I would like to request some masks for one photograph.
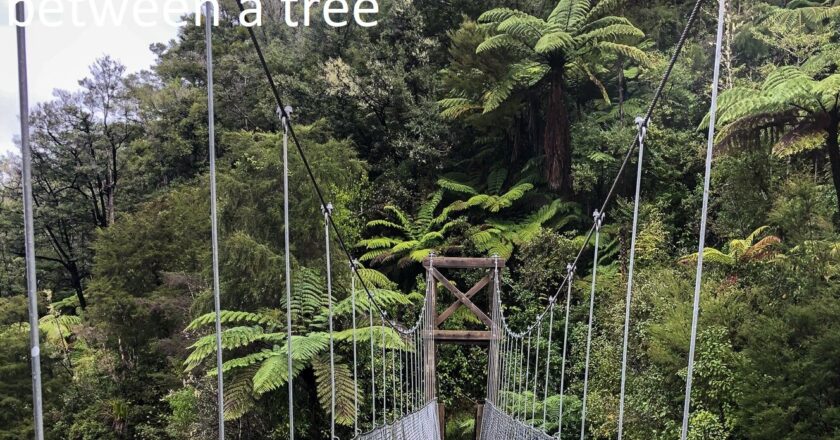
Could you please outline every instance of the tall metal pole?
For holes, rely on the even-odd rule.
[[[595,225],[595,238],[592,275],[589,310],[589,319],[587,331],[583,395],[582,400],[580,440],[584,440],[585,436],[586,426],[587,402],[588,394],[590,363],[590,358],[594,319],[594,311],[597,280],[597,271],[599,259],[600,233],[604,218],[604,214],[597,210],[593,214]]]
[[[623,436],[625,401],[626,385],[626,374],[628,359],[629,331],[630,323],[634,269],[639,210],[641,183],[641,178],[643,169],[644,149],[644,143],[647,128],[645,118],[639,117],[636,121],[638,132],[639,145],[637,171],[634,204],[630,252],[628,270],[628,277],[625,304],[625,314],[623,339],[620,392],[619,403],[618,430],[618,440],[621,440]]]
[[[23,182],[24,225],[25,231],[25,254],[27,289],[29,304],[29,312],[33,407],[36,440],[43,440],[42,381],[41,383],[39,322],[37,296],[37,285],[34,242],[34,223],[31,166],[31,151],[29,135],[29,114],[27,68],[25,26],[17,26],[17,47],[20,105],[21,139]],[[16,16],[19,23],[25,22],[25,5],[22,1],[16,4]]]
[[[285,115],[290,115],[292,110],[291,107],[287,107],[284,112],[280,111],[284,131],[283,142],[283,184],[284,206],[284,250],[286,305],[287,339],[288,408],[289,420],[289,439],[294,440],[294,409],[293,376],[292,329],[291,306],[291,286],[290,237],[289,206],[289,188],[288,177],[289,173],[288,158],[288,147],[289,121]]]
[[[571,295],[574,273],[576,268],[571,264],[567,264],[567,294],[565,308],[565,322],[562,355],[560,397],[559,408],[558,431],[558,438],[562,440],[562,433],[564,410],[565,374],[565,370],[567,362],[567,356],[568,336],[570,316],[570,307]]]
[[[325,248],[327,279],[328,320],[329,324],[329,348],[330,370],[331,401],[330,414],[331,440],[335,439],[336,399],[335,360],[333,325],[332,281],[331,258],[330,246],[329,221],[333,208],[333,204],[329,203],[322,207],[324,217],[325,239]]]
[[[205,36],[207,75],[208,116],[210,177],[211,217],[212,264],[213,280],[213,288],[215,315],[215,323],[217,374],[218,432],[219,440],[224,440],[225,436],[224,407],[224,391],[222,345],[221,334],[221,317],[219,267],[217,206],[216,175],[215,126],[214,106],[212,36],[211,24],[212,20],[212,5],[208,1],[205,5]]]
[[[698,255],[694,294],[690,344],[681,435],[681,440],[686,440],[688,434],[690,413],[691,395],[699,313],[703,266],[703,254],[705,243],[712,162],[717,112],[717,103],[722,51],[722,44],[725,16],[725,0],[719,0],[718,23],[716,39],[716,49],[712,91],[710,115],[710,122],[708,135],[705,167],[704,186],[698,249]]]

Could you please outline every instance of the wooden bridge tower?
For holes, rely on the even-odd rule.
[[[433,257],[424,259],[423,265],[428,271],[431,265],[431,275],[437,281],[432,284],[427,305],[430,314],[431,330],[424,331],[423,336],[425,356],[424,361],[426,371],[435,372],[437,364],[436,355],[436,344],[488,345],[489,374],[488,383],[498,383],[498,373],[499,351],[499,337],[501,330],[498,323],[493,321],[492,316],[497,316],[498,306],[493,290],[495,273],[494,268],[498,267],[500,271],[505,267],[505,260],[500,258]],[[486,326],[488,330],[444,330],[439,327],[463,305]],[[440,271],[444,269],[485,269],[487,274],[465,292],[460,289]],[[456,298],[442,313],[437,314],[437,286],[438,282]],[[485,288],[489,291],[488,314],[472,301],[473,297]],[[431,373],[427,378],[427,399],[435,398],[436,390],[436,375]],[[445,417],[443,404],[439,404],[438,408],[441,427],[441,438],[444,438]],[[495,387],[490,386],[487,392],[488,399],[495,400]],[[477,432],[480,421],[481,408],[479,408],[476,422]]]

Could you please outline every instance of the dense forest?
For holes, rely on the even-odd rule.
[[[384,0],[375,27],[328,27],[315,15],[312,27],[285,27],[279,3],[266,2],[264,24],[256,31],[315,173],[335,209],[335,217],[377,298],[400,321],[411,322],[422,304],[425,275],[420,262],[429,255],[507,257],[502,294],[510,324],[520,328],[544,308],[578,250],[636,132],[634,119],[645,112],[694,2],[684,0]],[[207,143],[208,131],[203,29],[190,24],[172,41],[151,46],[157,60],[149,71],[129,72],[112,56],[97,58],[76,90],[62,90],[32,110],[33,170],[46,432],[51,439],[215,439],[216,411]],[[727,2],[718,120],[690,439],[840,439],[840,3],[835,0],[732,0]],[[228,0],[214,35],[224,366],[228,438],[282,439],[288,436],[286,392],[281,123],[246,29],[237,24],[238,8]],[[630,336],[625,438],[637,440],[677,438],[681,423],[714,54],[717,2],[706,1],[648,128]],[[294,369],[299,438],[328,438],[329,398],[325,375],[325,276],[323,215],[299,155],[290,153],[292,276],[295,333],[306,336]],[[33,434],[19,156],[0,158],[0,439],[29,439]],[[635,164],[631,163],[606,214],[602,236],[588,409],[588,438],[615,439]],[[471,438],[476,404],[483,399],[487,368],[484,348],[442,345],[438,373],[449,438]],[[573,287],[565,406],[570,432],[579,429],[590,266],[583,265]],[[340,438],[350,438],[353,409],[347,332],[337,334]],[[350,274],[345,256],[332,252],[338,329],[347,329]],[[556,39],[534,24],[552,20],[565,8],[580,11]],[[456,329],[481,326],[469,313],[457,313],[446,323]],[[556,413],[559,399],[552,394],[547,404]],[[458,281],[475,281],[469,270]]]

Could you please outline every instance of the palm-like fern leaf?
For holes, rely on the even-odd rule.
[[[271,321],[270,317],[263,314],[239,311],[222,310],[220,313],[220,320],[222,324],[265,324]],[[188,331],[196,330],[201,327],[215,323],[215,312],[211,312],[200,316],[192,321],[185,329]]]
[[[478,23],[499,23],[512,17],[520,17],[529,15],[524,12],[508,8],[497,8],[486,11],[478,17]]]
[[[355,386],[350,367],[340,358],[336,358],[334,364],[334,372],[336,403],[335,423],[345,426],[352,426],[354,419],[354,394]],[[329,359],[328,355],[324,354],[312,360],[312,365],[316,380],[316,389],[321,407],[329,414],[331,407],[333,385]]]

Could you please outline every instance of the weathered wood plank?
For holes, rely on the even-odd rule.
[[[444,343],[469,344],[474,345],[478,344],[482,345],[487,344],[492,340],[492,332],[488,331],[474,330],[434,330],[434,337],[437,342]]]
[[[431,271],[434,277],[442,283],[447,290],[457,297],[459,301],[471,311],[483,322],[491,329],[494,325],[491,319],[449,280],[435,268],[432,268]]]
[[[433,262],[433,266],[439,268],[494,268],[496,264],[496,259],[492,258],[476,258],[454,257],[434,257]],[[506,260],[499,258],[498,261],[498,267],[501,268],[505,266]],[[428,269],[430,259],[426,257],[423,261],[423,266]]]
[[[427,401],[434,399],[437,395],[436,388],[436,344],[435,327],[423,328],[424,348],[424,368],[426,384],[426,395],[424,396]],[[429,296],[431,297],[427,298],[427,313],[430,313],[430,319],[433,324],[436,319],[436,302],[437,288],[436,283],[431,283]]]
[[[457,300],[439,315],[435,325],[439,326],[455,312],[459,307],[463,305],[460,300]],[[477,282],[465,295],[466,297],[470,299],[482,289],[489,284],[492,275],[490,273]]]

